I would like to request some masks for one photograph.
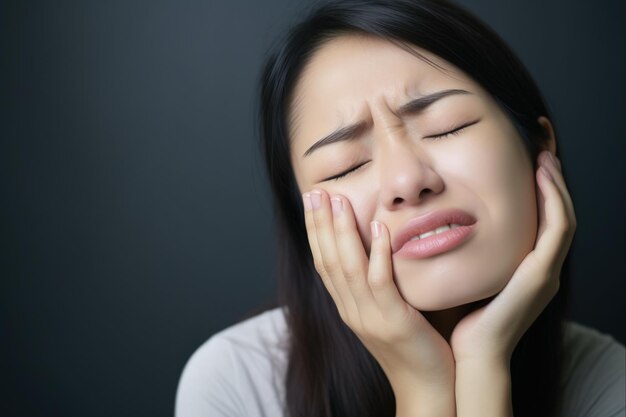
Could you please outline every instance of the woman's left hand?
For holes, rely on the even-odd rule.
[[[488,417],[493,416],[513,416],[512,389],[510,370],[510,359],[517,343],[558,291],[560,283],[560,272],[573,238],[576,227],[576,220],[572,202],[560,169],[560,163],[547,152],[542,152],[538,159],[540,166],[536,173],[538,216],[538,230],[534,248],[522,261],[503,290],[484,305],[465,316],[455,327],[449,340],[455,363],[455,390],[457,417],[476,416]]]
[[[538,232],[534,248],[523,260],[503,290],[485,305],[467,315],[455,327],[449,340],[457,366],[460,362],[499,363],[508,365],[513,351],[519,340],[558,291],[561,268],[570,247],[576,227],[576,220],[572,202],[560,169],[560,164],[552,154],[544,150],[538,157],[540,167],[535,174],[541,193],[537,192],[538,210]],[[542,172],[544,168],[548,175]]]

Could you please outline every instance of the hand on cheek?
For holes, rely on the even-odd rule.
[[[400,387],[409,383],[413,385],[436,386],[433,382],[441,382],[441,386],[448,389],[453,378],[454,365],[449,345],[419,312],[405,302],[398,291],[393,278],[389,232],[384,224],[375,221],[371,225],[371,248],[369,260],[357,228],[355,216],[350,202],[343,196],[331,196],[323,190],[314,190],[304,194],[305,220],[308,238],[316,269],[336,305],[341,318],[359,338],[383,368],[393,387]]]
[[[538,231],[534,248],[523,260],[504,289],[485,306],[471,313],[459,322],[452,334],[451,345],[456,361],[486,360],[494,360],[508,363],[512,353],[519,340],[558,291],[561,268],[572,241],[576,226],[576,220],[572,202],[560,169],[560,164],[554,156],[545,151],[538,156],[539,167],[536,173],[538,212]]]

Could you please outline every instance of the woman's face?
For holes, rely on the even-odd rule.
[[[504,287],[521,261],[533,249],[537,228],[537,210],[533,166],[520,137],[512,124],[485,90],[462,72],[437,56],[422,49],[414,48],[444,69],[438,69],[386,40],[347,34],[331,40],[315,53],[297,82],[290,110],[291,158],[300,192],[322,189],[332,195],[343,195],[351,202],[365,251],[369,253],[371,238],[369,223],[376,219],[387,226],[392,242],[411,219],[440,210],[459,209],[476,219],[471,234],[461,244],[439,254],[423,257],[392,255],[394,278],[404,299],[415,308],[425,311],[443,310],[493,296]],[[317,141],[337,130],[363,121],[351,139],[319,146],[303,156]],[[463,90],[444,94],[420,110],[400,111],[401,106],[413,99],[447,90]],[[358,169],[336,180],[329,179],[358,165]],[[468,125],[455,134],[438,138],[432,137]]]

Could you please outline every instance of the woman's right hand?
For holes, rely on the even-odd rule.
[[[371,222],[372,238],[369,260],[357,229],[354,213],[349,202],[345,197],[336,195],[331,198],[324,190],[314,190],[303,195],[307,233],[316,268],[337,307],[341,319],[348,325],[378,362],[389,380],[396,397],[397,415],[454,415],[454,360],[449,344],[430,324],[420,312],[408,304],[399,293],[393,278],[390,237],[386,226],[379,222]]]

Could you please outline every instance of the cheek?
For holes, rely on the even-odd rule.
[[[475,163],[472,172],[471,180],[480,198],[482,215],[485,221],[484,238],[492,262],[498,263],[504,277],[510,277],[510,275],[524,258],[533,248],[537,231],[537,211],[535,179],[533,167],[520,139],[512,135],[510,139],[506,137],[492,144],[493,152],[487,153],[475,152]]]
[[[458,194],[468,196],[467,200],[473,207],[467,207],[475,210],[482,224],[479,232],[486,252],[496,255],[503,265],[516,266],[533,249],[537,228],[537,210],[535,176],[531,161],[521,140],[515,132],[502,129],[489,134],[487,132],[469,146],[463,146],[449,166],[448,178],[455,177],[458,181],[450,180],[450,184],[456,183]]]
[[[508,152],[503,152],[504,157],[492,164],[493,172],[487,172],[486,175],[492,175],[490,194],[486,197],[493,201],[491,216],[497,221],[502,231],[501,236],[522,250],[535,240],[537,221],[535,178],[533,168],[523,149],[508,149]]]
[[[536,221],[536,207],[535,178],[533,168],[529,157],[521,139],[513,128],[506,125],[502,126],[494,124],[476,140],[460,149],[457,157],[450,166],[454,167],[454,175],[458,176],[460,183],[464,183],[470,192],[478,196],[485,214],[490,220],[499,220],[499,226],[507,228],[517,225],[523,228],[527,226],[533,226]]]

